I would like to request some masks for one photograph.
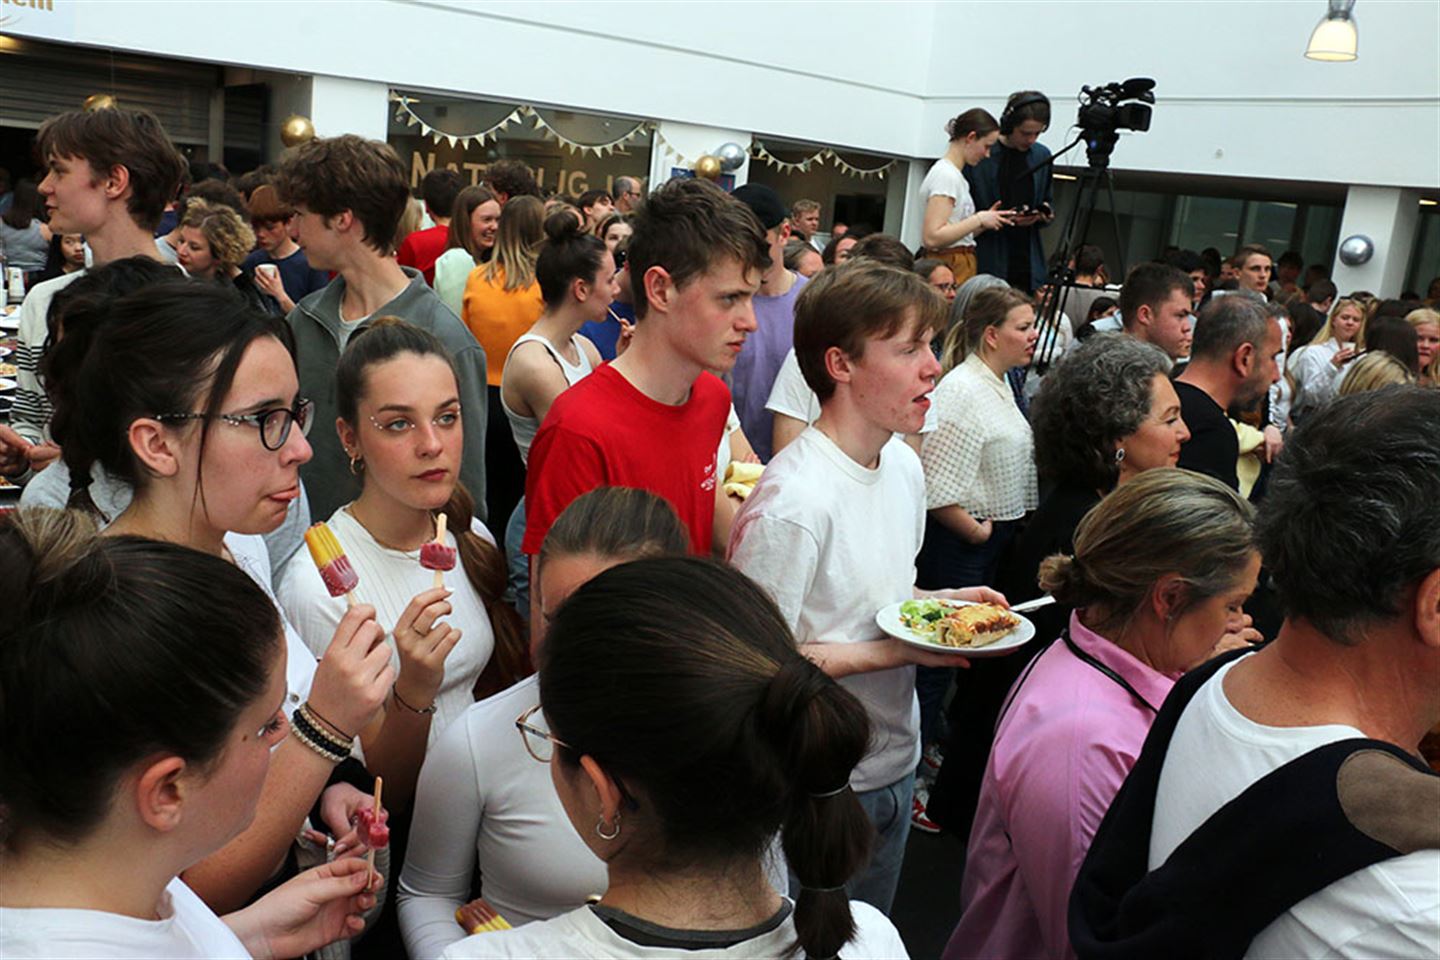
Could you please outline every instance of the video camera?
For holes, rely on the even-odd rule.
[[[1117,141],[1119,130],[1148,131],[1151,122],[1155,82],[1152,78],[1133,78],[1099,87],[1082,86],[1077,123],[1087,147],[1087,158],[1092,166],[1105,167]]]

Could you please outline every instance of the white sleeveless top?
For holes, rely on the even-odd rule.
[[[511,348],[510,354],[523,343],[536,342],[542,345],[560,367],[568,386],[572,386],[592,372],[593,368],[589,357],[583,347],[582,338],[577,334],[572,336],[570,341],[580,359],[578,364],[570,364],[554,345],[544,337],[527,332],[519,338]],[[539,418],[518,415],[505,404],[502,388],[500,400],[502,408],[510,424],[522,461],[528,465],[528,452],[540,425]],[[506,365],[510,358],[507,353]]]

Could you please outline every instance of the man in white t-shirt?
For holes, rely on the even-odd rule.
[[[1278,462],[1259,524],[1260,546],[1287,618],[1274,643],[1215,669],[1175,718],[1163,708],[1144,753],[1097,836],[1071,902],[1071,931],[1081,958],[1100,954],[1083,948],[1098,930],[1105,955],[1177,955],[1167,947],[1185,940],[1185,955],[1215,955],[1214,942],[1247,943],[1246,957],[1440,957],[1440,781],[1416,757],[1422,737],[1440,722],[1440,434],[1440,392],[1403,386],[1345,398],[1323,409],[1293,434]],[[1154,800],[1144,877],[1132,884],[1087,881],[1087,871],[1104,874],[1116,853],[1146,834],[1125,794],[1143,782]],[[1247,912],[1257,899],[1271,905],[1240,926],[1234,915]],[[1223,901],[1233,890],[1245,890],[1243,909],[1227,909]],[[1297,790],[1297,773],[1320,771]],[[1191,910],[1197,901],[1216,904],[1208,914]],[[1098,908],[1110,896],[1123,910]],[[1129,952],[1144,937],[1146,952]],[[1288,824],[1306,824],[1291,837]]]
[[[929,346],[934,333],[945,326],[946,304],[917,274],[862,260],[821,272],[796,301],[795,356],[822,409],[818,419],[775,457],[737,517],[730,544],[730,560],[775,597],[803,652],[863,701],[872,721],[872,748],[853,773],[850,784],[880,833],[869,868],[847,885],[849,895],[888,912],[895,891],[909,829],[913,778],[920,751],[914,665],[953,666],[965,664],[955,655],[922,651],[883,635],[874,619],[878,609],[916,595],[914,562],[924,529],[924,482],[918,456],[895,436],[920,430],[940,368]],[[987,588],[925,594],[1003,600]]]

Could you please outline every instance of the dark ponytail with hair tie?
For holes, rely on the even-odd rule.
[[[603,240],[584,231],[573,208],[561,208],[552,213],[544,222],[546,241],[541,248],[536,264],[535,271],[544,303],[551,309],[563,304],[575,279],[594,283],[608,250]]]

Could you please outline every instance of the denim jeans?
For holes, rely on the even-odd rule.
[[[525,501],[522,495],[511,514],[505,527],[504,545],[509,571],[505,599],[513,604],[522,618],[528,621],[530,610],[529,558],[521,549],[526,529]]]
[[[845,885],[850,899],[865,901],[888,916],[897,889],[910,829],[914,782],[914,774],[908,774],[900,780],[885,787],[857,793],[856,797],[878,832],[869,864]],[[790,881],[792,898],[799,893],[798,879],[791,872]]]

